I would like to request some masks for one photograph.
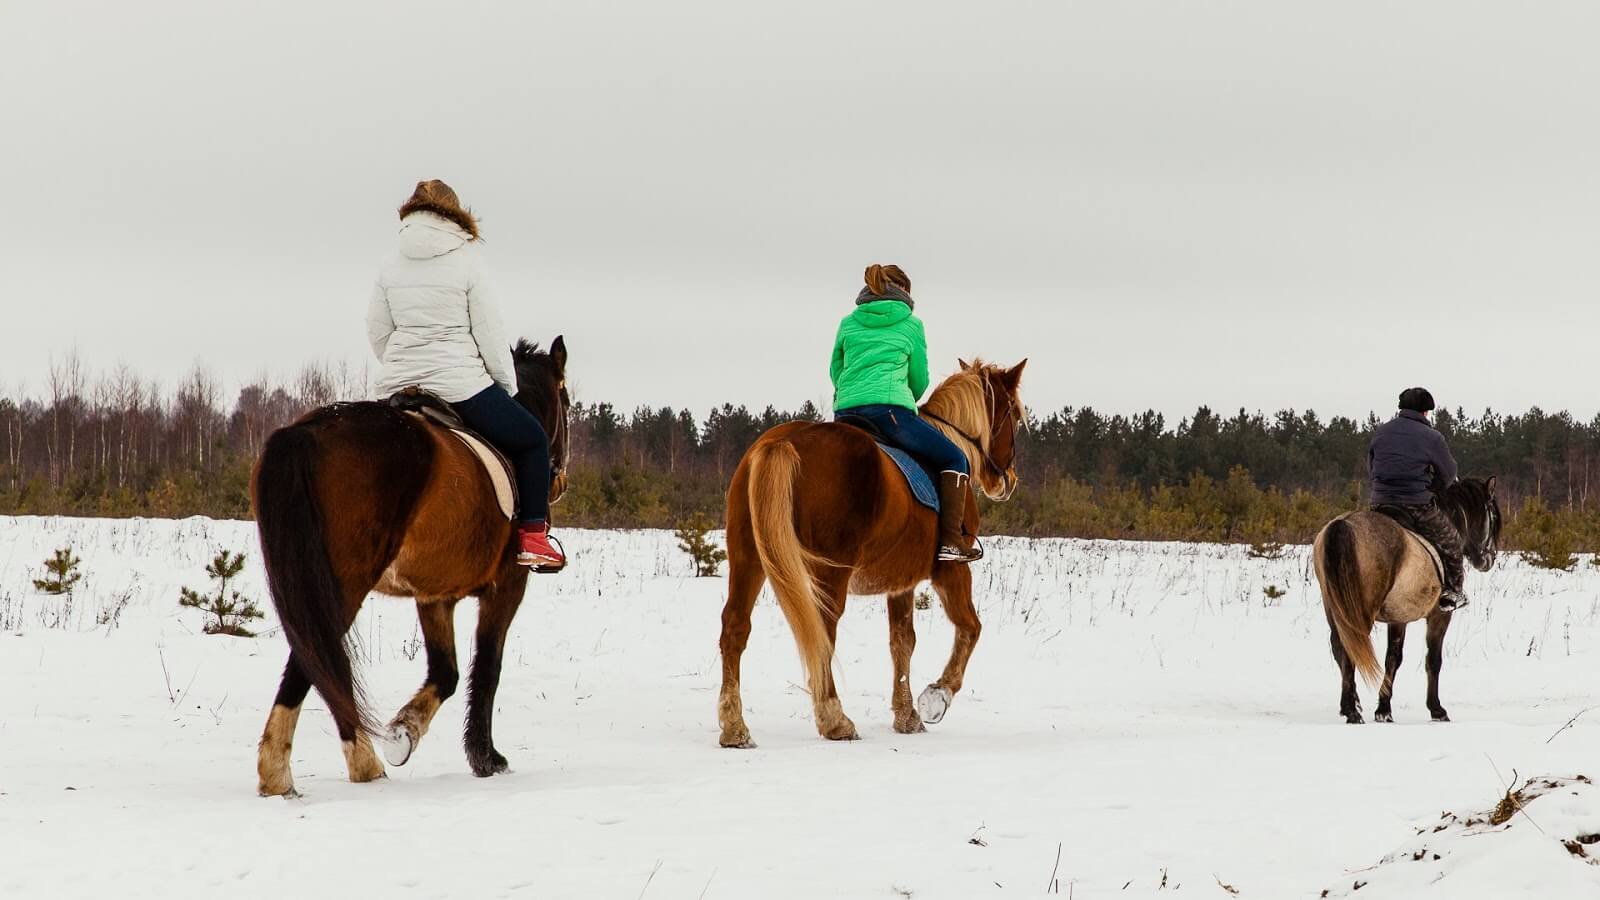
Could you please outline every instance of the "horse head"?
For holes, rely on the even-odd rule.
[[[1026,363],[1026,359],[1009,368],[985,363],[960,361],[960,370],[947,378],[931,394],[921,412],[967,453],[972,469],[972,477],[986,496],[998,501],[1008,500],[1014,493],[1020,481],[1015,469],[1016,433],[1026,423],[1026,410],[1020,398],[1020,380]]]
[[[518,388],[516,399],[539,419],[550,439],[551,455],[551,504],[558,502],[567,488],[567,465],[570,451],[569,434],[570,399],[565,374],[567,354],[563,336],[556,336],[548,352],[540,349],[537,343],[519,340],[513,351]]]
[[[1502,518],[1495,491],[1496,478],[1492,476],[1486,479],[1465,478],[1450,486],[1442,496],[1444,510],[1456,525],[1462,536],[1466,557],[1478,571],[1489,571],[1495,563],[1502,524]]]

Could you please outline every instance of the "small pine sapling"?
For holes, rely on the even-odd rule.
[[[1269,604],[1282,598],[1287,595],[1288,591],[1273,584],[1267,584],[1263,589],[1263,593],[1266,598],[1265,602]]]
[[[1285,554],[1286,546],[1282,542],[1271,539],[1251,542],[1248,551],[1248,557],[1273,560],[1281,558]]]
[[[230,553],[223,548],[207,567],[207,574],[218,583],[215,595],[198,593],[186,587],[181,589],[180,605],[198,609],[211,614],[216,618],[206,623],[203,630],[208,634],[223,634],[242,637],[253,637],[254,633],[244,626],[247,621],[265,617],[254,601],[246,598],[237,590],[230,592],[228,588],[229,582],[243,571],[245,557],[243,553]]]
[[[674,534],[680,541],[679,548],[689,555],[695,563],[696,577],[713,577],[717,575],[720,564],[728,559],[726,551],[713,543],[708,534],[712,527],[712,521],[703,513],[696,513],[691,517],[680,522]]]
[[[915,610],[928,610],[932,608],[933,597],[928,590],[922,590],[915,595],[914,606]]]
[[[34,587],[38,590],[51,595],[69,595],[82,576],[77,570],[82,560],[74,556],[70,546],[55,550],[53,558],[45,560],[43,564],[46,574],[45,578],[32,580]]]

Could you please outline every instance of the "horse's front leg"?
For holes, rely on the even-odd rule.
[[[927,730],[914,706],[909,688],[910,665],[916,641],[913,616],[914,604],[913,590],[889,595],[887,599],[890,648],[893,666],[892,707],[895,731],[906,734],[920,733]]]
[[[973,603],[970,571],[967,565],[958,563],[942,563],[935,566],[933,584],[940,597],[942,605],[956,632],[950,657],[940,678],[925,688],[918,697],[917,706],[923,720],[930,724],[936,724],[944,717],[956,693],[961,690],[967,665],[981,632],[981,625]]]
[[[453,617],[458,598],[435,600],[417,598],[417,609],[426,652],[428,669],[424,683],[415,695],[395,716],[388,726],[382,740],[385,757],[391,765],[400,766],[406,763],[428,730],[438,709],[456,690],[459,676],[456,653]]]
[[[1442,667],[1443,641],[1451,621],[1452,613],[1435,608],[1428,616],[1426,622],[1426,667],[1428,678],[1427,703],[1433,722],[1450,722],[1449,716],[1439,701],[1439,680]]]
[[[500,677],[506,635],[525,592],[528,575],[527,568],[513,565],[510,570],[502,570],[500,582],[486,588],[479,596],[479,618],[468,688],[468,710],[464,741],[468,761],[475,775],[484,777],[509,771],[508,761],[495,749],[492,734],[493,707]]]

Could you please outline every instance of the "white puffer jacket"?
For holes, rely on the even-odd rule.
[[[397,255],[381,267],[367,313],[368,335],[373,351],[382,363],[377,384],[378,395],[383,398],[414,384],[433,392],[450,402],[460,402],[497,383],[514,396],[516,384],[511,352],[494,299],[486,282],[481,246],[456,224],[431,212],[414,212],[402,221]]]

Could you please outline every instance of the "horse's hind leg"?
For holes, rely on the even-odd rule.
[[[383,741],[385,757],[391,765],[400,766],[405,764],[429,729],[432,719],[443,702],[455,693],[459,676],[456,654],[453,616],[458,599],[453,598],[441,600],[417,599],[417,609],[427,657],[427,674],[424,683],[415,695],[395,716],[388,726]]]
[[[755,747],[743,716],[740,682],[740,664],[751,632],[751,616],[765,578],[752,543],[747,549],[735,547],[736,539],[730,527],[729,579],[728,595],[722,615],[722,625],[719,645],[722,664],[722,682],[718,700],[719,744],[728,748],[748,749]]]
[[[469,681],[468,711],[464,742],[469,764],[476,776],[485,777],[509,771],[508,760],[495,749],[492,734],[492,721],[494,702],[501,674],[504,646],[507,633],[525,593],[528,576],[528,568],[513,565],[510,571],[502,571],[500,581],[480,594],[476,644]]]
[[[939,680],[927,686],[918,697],[918,707],[922,717],[927,723],[938,723],[944,716],[964,682],[965,669],[981,633],[981,623],[973,603],[970,570],[965,564],[942,564],[935,567],[933,586],[939,594],[944,609],[956,632],[950,658]]]
[[[310,682],[300,670],[291,654],[285,667],[276,697],[258,747],[258,791],[261,796],[299,796],[294,786],[290,762],[293,740],[301,707],[311,687]]]
[[[855,725],[843,711],[833,674],[832,659],[837,633],[838,621],[842,616],[847,602],[849,582],[854,570],[847,568],[830,568],[818,574],[818,583],[827,600],[827,606],[823,612],[830,650],[826,671],[822,673],[826,687],[823,697],[813,697],[815,720],[820,735],[830,740],[858,740],[859,735]]]
[[[1361,706],[1355,683],[1355,673],[1354,666],[1343,646],[1337,631],[1331,629],[1331,643],[1332,653],[1341,675],[1340,714],[1344,716],[1348,724],[1363,724],[1364,720],[1361,710]]]
[[[1427,704],[1433,721],[1440,722],[1450,722],[1449,716],[1439,701],[1439,680],[1442,667],[1443,641],[1452,617],[1452,613],[1436,609],[1427,616],[1426,637],[1426,667],[1428,678]]]
[[[892,705],[895,731],[905,734],[920,733],[927,730],[913,704],[909,688],[910,664],[916,641],[913,616],[914,596],[913,590],[889,595],[887,599],[891,658],[893,663],[894,681],[892,688]]]
[[[1380,723],[1393,723],[1391,704],[1395,676],[1401,665],[1406,626],[1402,624],[1389,624],[1388,629],[1388,641],[1385,664],[1385,676],[1381,685],[1374,720]]]

